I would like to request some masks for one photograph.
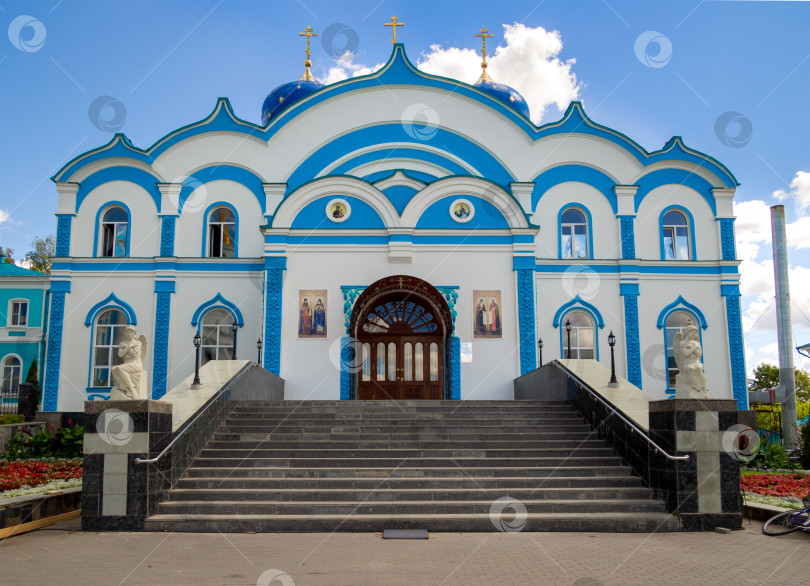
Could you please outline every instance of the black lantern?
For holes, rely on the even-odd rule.
[[[571,326],[570,319],[568,319],[565,324],[565,328],[567,335],[567,349],[566,358],[571,360]]]
[[[200,364],[200,358],[201,336],[198,330],[193,338],[193,342],[195,349],[195,375],[191,387],[192,389],[196,389],[202,387],[199,374]]]
[[[538,338],[538,366],[542,366],[543,363],[542,356],[543,343],[542,338]]]
[[[235,320],[232,325],[233,335],[233,343],[232,360],[237,360],[237,337],[238,325]]]
[[[257,365],[261,365],[262,361],[261,359],[261,355],[263,344],[261,338],[259,338],[256,344],[257,349],[258,353],[257,358]]]
[[[614,349],[616,341],[616,337],[611,330],[608,336],[608,342],[610,347],[611,353],[611,377],[609,382],[609,386],[618,386],[618,382],[615,373],[615,362]]]

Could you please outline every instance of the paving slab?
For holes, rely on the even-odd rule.
[[[761,522],[744,520],[744,529],[729,534],[672,532],[637,534],[580,533],[433,533],[428,540],[382,540],[382,533],[282,534],[108,533],[82,532],[76,520],[0,541],[0,565],[3,585],[60,584],[144,584],[231,584],[298,585],[509,585],[542,584],[581,586],[684,584],[769,584],[792,585],[807,584],[806,560],[810,554],[810,534],[769,537],[761,534]]]

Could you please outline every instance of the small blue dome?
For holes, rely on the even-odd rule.
[[[497,83],[488,78],[486,80],[480,79],[473,86],[489,93],[501,101],[510,106],[527,118],[531,117],[528,105],[524,98],[514,89],[504,84]]]
[[[266,126],[271,120],[288,106],[325,86],[316,80],[309,80],[299,79],[279,86],[270,92],[264,102],[262,108],[262,125]]]

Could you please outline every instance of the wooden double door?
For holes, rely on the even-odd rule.
[[[357,374],[357,400],[439,400],[444,398],[445,351],[443,338],[438,336],[392,335],[372,335],[359,341],[357,350],[360,355],[360,368]]]

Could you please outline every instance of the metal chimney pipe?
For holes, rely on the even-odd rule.
[[[771,206],[772,236],[776,301],[780,383],[784,390],[784,398],[782,404],[782,431],[784,445],[788,450],[796,449],[798,445],[797,412],[792,340],[793,341],[791,316],[787,248],[784,205]]]

